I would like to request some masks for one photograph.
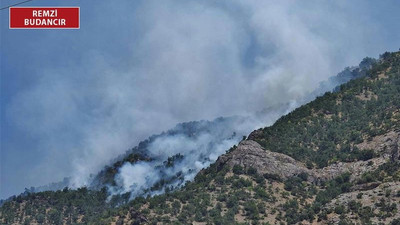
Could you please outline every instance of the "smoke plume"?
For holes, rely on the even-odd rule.
[[[26,186],[43,184],[70,176],[74,187],[90,184],[90,174],[95,174],[112,159],[151,135],[162,132],[183,121],[205,120],[236,115],[248,118],[254,118],[254,114],[268,108],[262,119],[252,119],[246,122],[236,138],[229,140],[223,135],[217,138],[206,133],[193,139],[178,135],[170,139],[160,139],[153,143],[148,153],[158,159],[152,163],[125,164],[116,178],[121,188],[120,192],[131,190],[141,192],[161,174],[151,169],[178,152],[184,156],[181,169],[198,171],[240,140],[240,135],[247,135],[252,129],[269,124],[278,117],[275,113],[269,114],[274,108],[292,102],[293,106],[318,87],[319,83],[348,65],[354,65],[367,55],[376,54],[392,46],[375,45],[374,50],[369,47],[371,41],[378,41],[380,28],[374,17],[369,18],[364,12],[371,6],[345,1],[326,2],[268,1],[239,0],[229,1],[132,1],[125,0],[116,2],[81,1],[82,24],[80,31],[69,31],[32,33],[34,42],[26,42],[19,55],[24,55],[23,60],[28,66],[26,72],[30,83],[13,95],[6,108],[6,118],[16,131],[26,134],[36,141],[34,146],[26,146],[38,156],[37,163],[10,167],[10,171],[24,171],[20,180]],[[6,33],[4,37],[8,40],[19,37],[25,33]],[[173,174],[177,172],[173,166],[164,172]],[[190,180],[194,173],[184,174],[184,180]],[[207,143],[219,143],[212,148],[207,148]],[[12,46],[5,51],[12,52]]]

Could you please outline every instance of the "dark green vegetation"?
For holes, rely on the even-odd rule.
[[[390,132],[400,134],[400,52],[382,54],[381,59],[373,63],[372,69],[365,69],[365,76],[351,81],[341,86],[337,92],[328,93],[282,117],[273,126],[254,131],[248,138],[261,144],[265,149],[286,154],[314,169],[325,167],[339,161],[346,162],[367,161],[370,169],[355,177],[348,173],[343,173],[329,180],[312,183],[308,180],[308,175],[303,173],[288,179],[283,179],[277,175],[268,173],[260,174],[256,168],[244,168],[240,166],[220,166],[216,163],[199,173],[193,182],[189,182],[180,190],[153,197],[140,197],[129,202],[129,194],[114,196],[110,201],[106,201],[107,195],[106,190],[90,191],[85,188],[52,192],[45,192],[16,197],[2,206],[0,212],[0,224],[7,224],[190,224],[194,222],[202,224],[291,224],[306,223],[367,224],[400,224],[399,202],[400,198],[400,168],[398,154],[399,146],[395,145],[388,160],[375,168],[373,159],[383,158],[382,153],[374,149],[360,149],[359,144],[373,142]],[[108,174],[105,183],[111,183],[114,172],[109,168],[103,172]],[[164,163],[167,167],[182,156],[176,155]],[[132,161],[145,160],[132,155],[127,158]],[[226,154],[230,154],[238,149],[234,146]]]
[[[1,224],[12,224],[13,220],[17,224],[30,224],[34,221],[40,224],[63,224],[63,220],[70,224],[75,224],[79,221],[84,224],[95,219],[98,215],[104,211],[108,204],[105,204],[107,193],[105,189],[101,191],[91,191],[86,188],[81,188],[73,191],[66,188],[57,192],[49,191],[26,195],[25,197],[20,196],[15,197],[10,201],[6,202],[1,208],[2,222]],[[20,206],[23,206],[22,211],[20,211]],[[85,215],[84,217],[80,217],[80,215]]]
[[[280,118],[273,126],[264,128],[258,131],[255,140],[267,149],[273,151],[280,152],[306,163],[310,167],[322,168],[336,161],[350,162],[360,160],[366,160],[374,157],[373,151],[359,151],[354,145],[362,142],[366,139],[370,140],[375,136],[384,134],[391,130],[399,127],[399,116],[400,96],[399,57],[394,54],[387,53],[382,56],[383,62],[377,64],[367,72],[368,79],[364,78],[350,81],[340,87],[340,91],[332,93],[329,92],[313,101]],[[380,76],[387,76],[389,79],[378,79]],[[314,154],[317,149],[320,154]]]

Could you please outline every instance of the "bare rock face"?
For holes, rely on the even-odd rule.
[[[257,142],[251,140],[247,140],[241,142],[235,150],[219,157],[217,161],[217,165],[224,165],[226,164],[232,167],[235,165],[238,165],[247,169],[251,167],[256,168],[259,174],[266,174],[264,173],[274,174],[278,175],[280,178],[285,179],[297,175],[301,173],[312,174],[312,171],[306,168],[303,164],[288,156],[284,154],[268,151],[263,149]]]
[[[377,187],[382,183],[380,182],[372,182],[368,183],[360,184],[355,185],[350,188],[351,191],[365,191],[373,189]]]
[[[350,179],[353,181],[360,177],[363,173],[377,169],[381,165],[390,160],[399,160],[400,132],[392,131],[383,135],[377,136],[370,141],[366,141],[356,146],[362,150],[369,149],[373,149],[380,156],[366,161],[348,162],[338,162],[321,169],[309,169],[301,162],[297,161],[291,157],[283,154],[266,150],[257,142],[250,140],[246,140],[241,142],[236,149],[219,157],[216,163],[219,167],[225,164],[231,167],[238,165],[247,169],[252,167],[256,169],[259,174],[273,174],[277,175],[283,180],[303,173],[307,174],[309,182],[319,183],[321,181],[325,181],[330,180],[342,174],[347,172],[351,174]],[[260,135],[256,132],[253,132],[252,135]]]
[[[388,161],[388,159],[384,157],[380,157],[378,158],[374,158],[366,161],[348,162],[347,163],[343,162],[338,162],[330,165],[321,169],[313,169],[314,174],[321,180],[330,180],[342,174],[347,172],[351,174],[350,179],[352,181],[360,177],[363,173],[377,169],[381,165]]]
[[[263,133],[261,129],[257,130],[255,130],[249,134],[248,139],[250,140],[254,140],[261,139],[263,137]]]
[[[315,182],[330,180],[346,172],[351,173],[351,179],[355,179],[367,171],[373,170],[387,161],[385,158],[376,158],[366,161],[361,161],[349,163],[338,162],[321,169],[309,169],[302,163],[284,154],[269,151],[262,148],[257,142],[249,140],[241,141],[236,150],[221,156],[217,161],[218,166],[227,164],[231,167],[238,165],[247,169],[251,167],[256,169],[260,175],[265,173],[278,175],[282,180],[304,173],[308,175],[308,182]]]
[[[376,136],[369,141],[365,141],[357,145],[358,148],[362,150],[368,149],[372,149],[378,154],[384,157],[391,158],[393,159],[391,160],[399,160],[399,156],[400,136],[400,131],[396,130],[398,131],[391,131],[385,134]]]
[[[400,159],[400,131],[397,136],[397,141],[395,138],[393,143],[392,145],[391,160],[394,161],[399,161]]]

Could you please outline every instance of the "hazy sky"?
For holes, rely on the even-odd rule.
[[[144,0],[98,1],[91,0],[79,1],[34,0],[23,6],[81,6],[81,30],[8,30],[8,10],[1,11],[1,122],[0,199],[23,191],[24,187],[36,186],[59,180],[66,176],[85,176],[97,170],[111,158],[122,153],[147,136],[170,128],[179,122],[233,115],[247,115],[272,105],[295,100],[304,96],[330,75],[334,75],[346,66],[355,65],[366,56],[377,57],[381,52],[398,50],[400,46],[400,2],[396,0],[388,1],[253,1],[249,0],[213,1],[175,1],[171,0],[157,1]],[[1,0],[1,7],[16,2],[12,0]]]

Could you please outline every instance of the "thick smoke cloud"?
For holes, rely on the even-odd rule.
[[[260,120],[248,117],[230,117],[226,118],[219,118],[212,121],[199,121],[181,124],[177,125],[174,129],[153,137],[147,142],[145,150],[139,150],[146,153],[144,154],[152,160],[141,161],[133,163],[125,162],[119,169],[118,173],[115,177],[115,184],[108,185],[108,189],[111,195],[122,194],[130,192],[132,198],[142,195],[151,195],[163,193],[167,189],[172,190],[183,185],[188,181],[192,181],[197,173],[202,169],[207,167],[212,163],[216,161],[219,156],[238,143],[241,139],[258,126]],[[269,111],[269,121],[263,121],[269,124],[281,115],[284,109],[289,107],[289,104],[275,111]]]
[[[355,64],[367,55],[385,50],[365,51],[370,41],[378,39],[379,24],[364,25],[365,20],[374,21],[370,18],[357,19],[364,7],[345,1],[339,1],[329,4],[317,1],[311,1],[307,3],[291,1],[161,1],[140,1],[134,2],[125,0],[114,4],[110,2],[95,2],[86,8],[82,6],[82,27],[79,33],[67,33],[62,37],[55,33],[48,33],[34,44],[43,47],[39,50],[37,62],[32,58],[32,76],[37,79],[13,97],[6,111],[6,117],[14,126],[38,140],[38,148],[44,157],[36,166],[27,172],[27,186],[34,182],[43,183],[61,179],[65,176],[71,176],[74,186],[87,185],[90,174],[95,173],[110,160],[150,135],[167,129],[179,122],[235,115],[250,116],[267,108],[290,102],[294,104],[315,89],[319,82],[336,73],[347,65]],[[120,177],[139,177],[142,172],[147,170],[147,164],[124,165],[121,170]],[[69,54],[59,56],[49,50],[53,47]],[[195,144],[178,138],[173,141],[186,145]],[[217,154],[222,153],[231,143],[223,143]],[[263,119],[249,130],[268,123]],[[121,180],[122,186],[127,189],[131,182]],[[53,63],[44,64],[42,54]],[[65,44],[55,46],[54,42]],[[181,147],[192,149],[191,145]]]

